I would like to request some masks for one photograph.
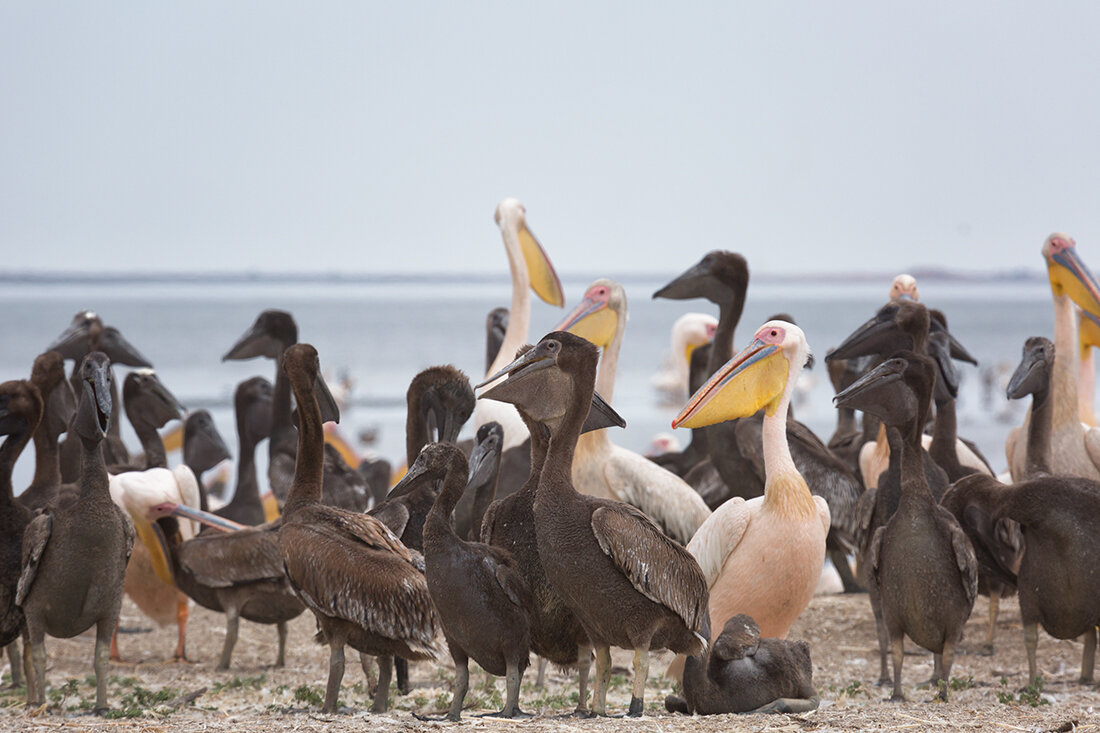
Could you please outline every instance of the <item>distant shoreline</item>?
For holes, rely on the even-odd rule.
[[[471,284],[491,284],[506,283],[510,280],[505,273],[482,274],[472,273],[351,273],[319,272],[315,273],[267,272],[172,272],[162,271],[99,273],[75,272],[18,271],[0,273],[0,284],[119,284],[133,283],[154,284]],[[985,272],[955,271],[938,268],[911,268],[906,271],[922,282],[993,283],[1027,283],[1043,281],[1047,276],[1042,271],[1025,269]],[[759,283],[837,282],[842,283],[879,282],[891,280],[899,272],[761,273],[753,272],[752,280]],[[615,278],[625,284],[666,280],[678,273],[654,272],[618,274]],[[587,282],[603,275],[591,273],[562,273],[562,280]]]

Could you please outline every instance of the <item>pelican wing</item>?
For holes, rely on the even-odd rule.
[[[47,546],[52,530],[52,514],[44,513],[35,517],[25,529],[22,545],[22,571],[18,582],[15,601],[16,605],[21,605],[26,599],[35,579],[41,558]]]
[[[936,509],[939,514],[939,519],[947,526],[956,563],[966,590],[968,601],[972,603],[977,595],[978,573],[978,564],[973,546],[952,513],[942,506],[937,506]]]
[[[498,512],[502,504],[502,500],[496,500],[489,505],[484,514],[480,531],[479,541],[491,546],[494,527]]]
[[[1095,427],[1091,427],[1084,430],[1084,440],[1088,455],[1092,462],[1098,467],[1100,467],[1100,428]]]
[[[494,577],[498,585],[512,603],[521,609],[531,607],[531,595],[530,591],[520,575],[514,560],[510,554],[500,548],[489,546],[485,555],[482,560],[490,576]]]
[[[280,581],[284,578],[283,561],[279,546],[277,530],[278,526],[263,525],[230,533],[211,533],[201,535],[180,545],[178,552],[180,564],[199,582],[210,587],[231,587],[237,584],[266,581]]]
[[[387,638],[402,640],[426,657],[434,658],[439,654],[435,644],[437,621],[423,574],[415,568],[413,556],[385,525],[369,515],[355,514],[317,506],[302,511],[302,520],[285,523],[278,535],[287,576],[304,603],[317,614],[346,620]]]
[[[734,497],[723,503],[700,527],[686,548],[697,561],[709,588],[717,579],[727,559],[743,538],[751,522],[752,508],[742,497]]]
[[[695,560],[686,550],[669,538],[640,510],[622,503],[608,502],[594,511],[591,518],[591,527],[600,547],[623,573],[639,593],[670,610],[683,620],[687,628],[697,633],[704,628],[707,618],[708,590],[706,581]]]
[[[669,536],[682,544],[686,544],[711,513],[700,495],[684,481],[666,469],[629,450],[613,445],[611,456],[603,465],[604,477],[612,495],[643,512]]]
[[[402,502],[395,500],[385,501],[368,513],[378,520],[394,533],[397,538],[403,534],[410,516],[408,508]]]

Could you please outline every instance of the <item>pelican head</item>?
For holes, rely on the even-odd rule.
[[[685,364],[691,364],[691,356],[695,349],[712,341],[716,333],[718,320],[711,315],[700,313],[687,313],[680,317],[674,324],[672,330],[672,347],[674,353],[683,353]]]
[[[540,244],[527,226],[525,208],[516,198],[506,198],[499,203],[494,214],[494,220],[500,228],[506,247],[511,253],[516,249],[520,253],[525,264],[530,286],[537,296],[547,303],[560,307],[564,306],[564,295],[560,281],[548,257]]]
[[[700,261],[654,293],[653,298],[681,299],[704,298],[721,306],[727,302],[731,291],[743,299],[749,278],[748,266],[744,257],[739,254],[727,251],[715,250],[706,254]]]
[[[799,327],[784,321],[774,320],[766,323],[757,330],[749,346],[720,368],[692,397],[688,404],[672,422],[673,427],[697,428],[753,414],[763,407],[769,416],[775,415],[788,388],[805,364],[810,352],[803,332]]]
[[[1058,296],[1066,295],[1084,311],[1100,316],[1100,286],[1078,255],[1074,239],[1063,233],[1050,234],[1041,250],[1047,264],[1048,275],[1053,295]]]
[[[1050,340],[1043,337],[1030,337],[1023,346],[1021,360],[1011,377],[1006,389],[1007,399],[1021,399],[1029,395],[1049,391],[1055,351],[1054,345]]]
[[[290,346],[296,343],[298,339],[297,325],[291,313],[281,310],[269,309],[260,313],[253,324],[222,357],[222,361],[233,360],[244,360],[262,356],[267,358],[276,359]]]
[[[889,300],[907,299],[915,301],[920,301],[916,280],[912,275],[902,273],[896,276],[893,281],[891,286]]]
[[[622,326],[626,311],[626,293],[620,284],[609,279],[599,279],[589,286],[582,300],[553,330],[558,331],[567,331],[586,339],[602,349],[607,348]]]

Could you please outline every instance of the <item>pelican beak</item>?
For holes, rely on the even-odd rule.
[[[336,402],[329,389],[322,375],[318,372],[314,384],[314,391],[320,410],[322,423],[333,422],[338,424],[340,420],[339,409]]]
[[[613,339],[617,329],[617,316],[613,310],[609,308],[607,300],[599,300],[591,298],[585,298],[556,326],[551,331],[568,331],[587,340],[601,348],[606,348]]]
[[[90,381],[87,388],[91,390],[94,398],[94,405],[96,410],[97,426],[101,435],[106,435],[110,424],[113,403],[110,388],[110,367],[107,365],[97,366]]]
[[[768,415],[774,415],[787,382],[790,366],[779,346],[766,343],[758,339],[719,369],[692,397],[688,404],[672,422],[672,427],[697,428],[752,414],[765,407]]]
[[[937,368],[936,384],[934,388],[934,397],[938,400],[955,399],[958,395],[959,377],[952,358],[950,338],[945,330],[934,331],[929,335],[926,349],[928,354],[936,364]]]
[[[556,365],[555,353],[546,347],[548,343],[558,344],[554,341],[546,342],[544,341],[533,347],[502,369],[479,384],[475,388],[480,389],[499,380],[503,377],[508,377],[480,395],[478,399],[492,399],[505,402],[512,402],[512,386],[534,373]]]
[[[268,489],[261,497],[261,503],[263,507],[265,518],[265,522],[269,522],[279,517],[281,513],[277,500],[272,491]]]
[[[147,515],[150,520],[170,515],[196,522],[205,526],[211,527],[225,533],[234,532],[248,527],[225,518],[184,505],[170,502],[166,502],[149,508]]]
[[[545,302],[555,306],[562,307],[565,301],[562,287],[559,278],[543,248],[535,237],[527,227],[525,222],[522,222],[518,232],[518,238],[525,262],[532,290]]]
[[[825,357],[826,362],[844,359],[851,359],[856,357],[878,355],[889,349],[889,353],[893,353],[892,349],[883,342],[895,334],[896,327],[893,320],[877,314],[859,327]]]
[[[393,487],[387,495],[387,498],[390,498],[403,495],[408,493],[418,486],[428,475],[428,470],[425,466],[419,455],[411,467],[409,467],[398,483]]]
[[[711,274],[709,268],[701,262],[694,265],[661,288],[654,292],[652,296],[653,299],[662,298],[680,300],[700,297],[698,291],[701,283]]]
[[[468,486],[475,486],[486,485],[498,470],[500,461],[501,441],[498,435],[490,434],[483,440],[477,443],[471,452],[469,464]]]
[[[255,322],[222,357],[222,361],[233,360],[245,360],[261,356],[274,359],[278,358],[284,347],[264,329],[260,322]]]
[[[1076,248],[1071,246],[1047,258],[1048,275],[1052,291],[1055,295],[1067,295],[1084,311],[1100,317],[1100,285],[1077,254]]]
[[[592,405],[581,430],[582,434],[589,431],[612,427],[626,428],[626,422],[598,393],[593,392]]]
[[[880,417],[890,412],[882,406],[904,409],[908,415],[915,407],[911,393],[906,392],[902,397],[883,389],[902,379],[908,363],[903,358],[892,358],[876,366],[835,396],[833,400],[837,407],[846,407],[867,412]]]
[[[87,350],[88,342],[89,324],[87,320],[72,323],[45,349],[57,351],[66,359],[81,359]]]
[[[168,585],[173,585],[173,579],[171,569],[167,559],[166,547],[162,542],[163,535],[155,531],[153,523],[145,516],[140,514],[130,513],[137,535],[149,552],[153,568],[156,575],[161,581]]]
[[[115,327],[107,326],[103,331],[100,341],[100,350],[107,354],[113,363],[142,368],[149,368],[153,366],[151,362],[138,351],[133,345],[129,343]]]

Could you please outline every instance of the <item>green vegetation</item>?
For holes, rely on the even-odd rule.
[[[1050,701],[1042,696],[1042,692],[1044,683],[1042,676],[1038,676],[1027,685],[1018,695],[1014,694],[1010,691],[999,691],[996,693],[998,701],[1004,704],[1024,704],[1033,707],[1038,707],[1042,705],[1049,705]],[[1006,679],[1002,677],[1002,686],[1006,683]]]

